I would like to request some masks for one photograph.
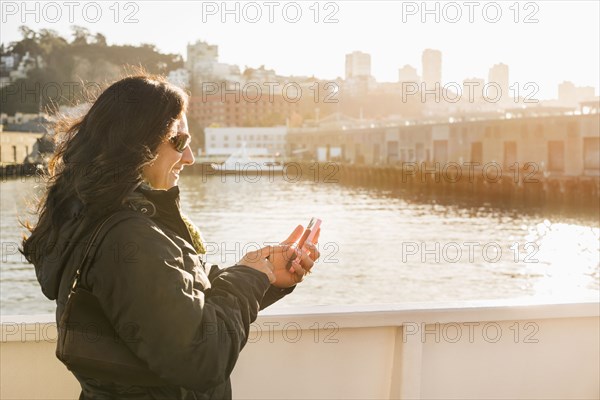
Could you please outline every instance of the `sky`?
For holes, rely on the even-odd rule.
[[[397,82],[399,68],[407,64],[414,66],[421,75],[421,53],[426,48],[442,50],[443,56],[443,83],[460,82],[467,78],[487,78],[490,67],[500,62],[510,65],[510,82],[526,96],[525,85],[533,83],[540,88],[534,99],[557,98],[557,85],[566,80],[581,86],[594,86],[597,96],[600,85],[600,1],[427,1],[310,1],[214,2],[210,1],[84,2],[36,2],[2,1],[1,42],[6,43],[21,39],[17,27],[24,25],[36,30],[43,28],[53,29],[70,38],[72,25],[84,26],[94,33],[100,32],[107,37],[108,44],[154,44],[162,52],[186,55],[186,44],[200,40],[219,46],[219,61],[238,65],[242,68],[264,65],[282,75],[314,75],[322,80],[344,76],[345,54],[357,50],[372,54],[372,75],[379,81]]]

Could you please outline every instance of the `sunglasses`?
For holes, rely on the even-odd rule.
[[[168,139],[169,141],[177,152],[182,153],[185,149],[189,145],[191,141],[191,137],[189,133],[179,132],[174,136]]]

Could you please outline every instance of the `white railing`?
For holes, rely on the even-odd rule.
[[[597,302],[563,302],[556,304],[525,302],[488,301],[471,303],[370,306],[283,308],[265,311],[253,325],[248,345],[242,353],[232,377],[235,399],[394,399],[398,398],[431,399],[443,398],[462,399],[594,399],[600,398],[600,308]],[[79,384],[54,356],[56,333],[53,315],[38,316],[3,316],[0,349],[0,399],[78,399]]]

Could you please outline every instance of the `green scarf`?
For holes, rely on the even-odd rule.
[[[182,214],[181,215],[182,219],[186,225],[192,239],[192,243],[197,253],[201,254],[205,254],[206,250],[202,236],[200,231],[197,227],[189,218]]]

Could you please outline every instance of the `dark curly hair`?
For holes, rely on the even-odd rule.
[[[84,213],[94,219],[121,208],[124,199],[142,182],[142,169],[155,159],[158,146],[164,141],[187,108],[188,96],[183,90],[169,83],[162,77],[143,73],[118,80],[101,93],[84,116],[75,120],[67,118],[60,119],[55,126],[57,148],[49,164],[46,178],[47,186],[44,194],[37,205],[36,213],[39,217],[36,225],[25,224],[31,235],[23,240],[21,251],[29,261],[35,264],[43,254],[41,250],[56,235],[64,221],[70,217],[70,208],[75,200],[80,202]]]

